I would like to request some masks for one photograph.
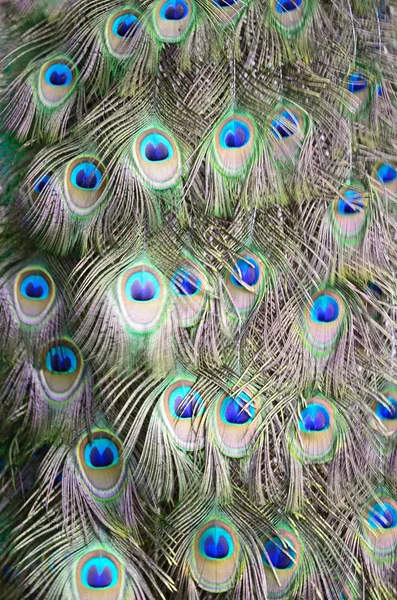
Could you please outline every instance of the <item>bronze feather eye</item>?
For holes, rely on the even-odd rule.
[[[76,66],[67,58],[60,57],[47,61],[42,67],[39,74],[39,81],[38,92],[39,98],[43,105],[48,108],[56,108],[62,105],[71,95],[76,85],[78,74]]]
[[[83,155],[78,157],[70,162],[67,166],[65,172],[65,193],[66,201],[71,211],[81,216],[87,215],[93,212],[100,202],[104,200],[104,196],[108,180],[104,165],[96,157]]]
[[[20,320],[27,325],[38,325],[43,322],[53,306],[55,298],[55,285],[51,276],[43,269],[39,267],[28,267],[19,272],[15,279],[14,288],[14,298],[16,311]]]
[[[84,365],[82,356],[76,345],[69,338],[60,338],[49,342],[42,348],[41,355],[41,361],[40,378],[43,386],[47,394],[53,401],[60,402],[70,399],[81,383],[83,378]]]
[[[135,46],[140,30],[140,19],[141,15],[137,9],[131,6],[118,10],[110,15],[107,21],[105,29],[105,37],[106,47],[110,55],[119,59],[127,58],[133,54]]]

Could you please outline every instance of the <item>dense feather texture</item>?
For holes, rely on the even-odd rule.
[[[397,596],[397,370],[396,366],[397,292],[397,94],[396,79],[397,3],[393,0],[136,0],[6,0],[1,3],[0,156],[0,327],[2,331],[0,370],[0,586],[11,600],[156,600],[266,600],[391,600]]]

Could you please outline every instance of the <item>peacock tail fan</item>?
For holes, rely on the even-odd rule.
[[[397,0],[108,0],[0,0],[0,595],[9,600],[392,600],[397,598],[397,303]]]

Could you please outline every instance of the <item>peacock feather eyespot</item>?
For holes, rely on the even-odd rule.
[[[29,266],[18,273],[15,279],[14,288],[14,303],[18,317],[23,324],[30,325],[38,325],[43,322],[51,310],[55,300],[55,284],[50,274],[41,267]]]
[[[213,143],[213,152],[216,166],[224,175],[233,176],[239,176],[248,170],[253,154],[256,136],[255,126],[252,120],[247,116],[233,113],[226,117],[219,123],[214,132]]]
[[[266,273],[266,269],[264,261],[256,254],[247,250],[240,253],[239,257],[234,264],[231,272],[227,272],[225,284],[229,295],[228,301],[232,303],[232,308],[242,314],[248,313],[254,305],[262,296],[264,292]]]
[[[322,396],[318,395],[306,400],[306,406],[299,412],[298,424],[297,428],[291,426],[292,430],[290,434],[291,443],[290,448],[294,455],[300,460],[305,463],[323,463],[332,459],[334,452],[336,439],[335,410],[331,402]]]
[[[371,500],[364,508],[363,513],[364,537],[365,547],[375,559],[380,562],[393,562],[396,560],[397,542],[397,501],[384,493],[378,497]]]
[[[237,396],[231,396],[225,393],[221,393],[218,399],[212,416],[211,427],[212,434],[216,444],[224,455],[234,458],[241,458],[249,453],[258,430],[257,424],[259,423],[258,416],[260,408],[259,399],[254,397],[254,394],[248,390],[240,392]]]
[[[341,334],[345,313],[345,307],[341,296],[334,290],[330,288],[326,288],[315,293],[304,309],[303,322],[303,327],[304,339],[310,350],[315,356],[322,357],[329,355],[335,347]]]
[[[57,108],[67,101],[70,97],[76,85],[78,74],[77,67],[67,58],[59,57],[48,61],[42,66],[39,73],[38,96],[40,101],[45,107],[50,109]]]
[[[300,148],[306,129],[307,119],[302,110],[292,104],[284,103],[274,109],[268,119],[269,141],[274,153],[275,158],[279,161],[294,160],[299,152]]]
[[[262,552],[262,561],[264,566],[266,578],[267,588],[269,598],[284,598],[293,593],[297,584],[297,578],[300,568],[302,549],[300,541],[293,531],[289,527],[280,525],[276,527],[277,535],[275,535],[265,541]]]
[[[310,14],[310,4],[305,0],[271,0],[271,9],[274,22],[277,27],[288,34],[292,34],[296,33],[304,27]]]
[[[127,270],[124,274],[120,276],[118,286],[118,299],[121,311],[125,319],[128,326],[136,333],[151,333],[159,324],[164,312],[167,296],[167,285],[162,275],[157,269],[146,263],[138,263]]]
[[[96,157],[85,155],[76,158],[69,162],[65,170],[65,197],[67,205],[72,212],[79,216],[86,216],[92,213],[103,200],[108,178],[103,164]]]
[[[375,185],[380,192],[385,192],[394,196],[397,195],[397,163],[392,161],[386,162],[379,162],[375,164],[373,171],[372,176],[375,181]]]
[[[205,277],[197,265],[192,262],[180,265],[174,272],[171,277],[171,289],[173,293],[179,324],[183,327],[190,327],[196,324],[200,320],[205,306],[206,300]]]
[[[293,547],[288,545],[285,547],[279,536],[275,536],[265,542],[264,546],[264,550],[262,553],[262,559],[264,564],[275,569],[286,570],[294,566],[294,562],[296,558],[296,553]]]
[[[361,241],[366,229],[367,221],[367,200],[364,188],[358,183],[354,183],[354,187],[350,186],[346,186],[340,190],[339,197],[332,202],[331,207],[331,218],[333,231],[337,239],[342,243],[353,245]]]
[[[137,37],[140,27],[140,13],[134,7],[128,7],[112,13],[108,18],[105,28],[105,42],[107,50],[112,57],[119,59],[127,58],[132,54],[134,47],[134,42]]]
[[[173,380],[171,384],[167,386],[160,399],[159,404],[160,413],[164,422],[168,432],[176,445],[183,450],[190,451],[204,446],[204,431],[202,421],[205,409],[204,401],[200,394],[196,391],[192,391],[195,381],[193,378],[189,378],[186,376],[183,378],[177,378]]]
[[[209,592],[220,593],[231,589],[238,575],[241,561],[241,548],[237,533],[231,525],[224,520],[212,519],[199,527],[194,536],[190,551],[190,569],[193,577],[201,588]]]
[[[154,189],[166,189],[175,185],[181,177],[182,171],[181,155],[176,141],[171,134],[157,127],[152,127],[140,133],[136,138],[133,144],[133,154],[137,168],[142,178],[148,186]]]
[[[380,393],[384,398],[382,401],[378,401],[374,400],[372,403],[372,409],[375,417],[371,419],[371,425],[380,435],[391,438],[397,437],[397,386],[389,382],[388,382],[381,388]]]
[[[212,11],[214,15],[219,22],[223,24],[227,23],[234,19],[239,15],[246,5],[245,0],[211,0],[211,5]]]
[[[84,482],[92,494],[99,498],[104,500],[112,498],[119,493],[124,483],[126,476],[126,468],[121,441],[109,431],[105,429],[94,429],[91,435],[85,434],[81,439],[77,447],[77,459],[81,475]]]
[[[124,566],[114,554],[102,548],[99,548],[85,553],[77,562],[74,571],[74,587],[77,594],[76,597],[80,600],[120,600],[124,598],[125,578],[125,570]]]
[[[54,172],[50,170],[35,179],[28,179],[28,191],[31,202],[33,203],[39,199],[45,198],[47,193],[51,190],[51,184],[50,182]]]
[[[68,338],[60,338],[49,342],[42,348],[40,362],[40,379],[43,386],[50,399],[56,402],[62,402],[69,399],[76,390],[82,381],[84,368],[83,359],[79,350],[75,344]]]
[[[164,42],[173,43],[181,41],[187,34],[193,24],[196,10],[194,0],[160,0],[155,7],[153,11],[153,23],[154,29],[159,40]]]
[[[358,68],[354,68],[349,71],[344,81],[344,87],[347,93],[347,98],[349,107],[352,112],[357,113],[361,112],[369,106],[373,96],[373,86],[370,82],[367,75]]]

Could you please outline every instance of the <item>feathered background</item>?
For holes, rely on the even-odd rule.
[[[396,360],[397,290],[397,2],[384,0],[10,0],[2,3],[0,106],[1,261],[0,276],[0,596],[6,600],[283,600],[394,600],[397,596],[397,372]]]

